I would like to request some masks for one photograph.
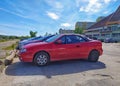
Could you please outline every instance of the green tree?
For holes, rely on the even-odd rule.
[[[78,34],[82,34],[83,32],[83,28],[81,27],[76,27],[74,31],[74,32]]]
[[[87,28],[87,22],[77,22],[75,26],[75,28],[74,32],[80,34],[84,33],[84,30],[88,29]]]
[[[48,36],[48,35],[47,31],[44,36]]]
[[[103,16],[101,16],[97,18],[96,21],[97,22],[98,22],[106,17]]]
[[[35,31],[30,31],[30,36],[32,37],[36,37],[37,31],[33,32]]]
[[[54,35],[58,35],[57,31]]]

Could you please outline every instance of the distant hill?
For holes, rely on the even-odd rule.
[[[20,37],[17,36],[10,36],[4,35],[0,35],[0,39],[16,39]]]
[[[22,39],[31,38],[28,36],[12,36],[4,35],[0,35],[0,41],[2,42],[8,40],[18,39]]]

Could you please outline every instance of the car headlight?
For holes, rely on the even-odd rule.
[[[27,50],[24,48],[23,48],[19,51],[22,53],[26,52]]]

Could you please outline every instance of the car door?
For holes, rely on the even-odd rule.
[[[89,46],[85,43],[87,43],[86,40],[81,37],[82,36],[76,35],[69,35],[67,36],[66,37],[66,48],[67,58],[70,59],[81,58],[85,57],[85,54],[87,50],[87,46]]]
[[[67,50],[66,43],[66,39],[65,41],[66,37],[65,35],[63,36],[57,40],[55,41],[61,40],[63,42],[61,43],[54,43],[53,48],[54,46],[53,53],[54,51],[53,56],[53,60],[65,60],[67,56],[67,52],[65,51]]]
[[[77,52],[79,53],[79,58],[87,58],[90,50],[90,45],[89,41],[84,38],[84,37],[77,35],[76,36],[76,40],[77,38],[79,45],[78,43],[79,47]]]

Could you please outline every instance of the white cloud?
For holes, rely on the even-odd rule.
[[[63,5],[59,2],[55,2],[55,7],[59,9],[63,8]]]
[[[8,13],[16,15],[21,17],[26,18],[26,17],[16,12],[11,11],[3,8],[0,8],[0,10],[4,11]]]
[[[45,0],[45,2],[49,5],[54,8],[61,9],[63,8],[63,4],[62,6],[61,2],[60,2],[53,0],[55,1],[51,0]]]
[[[70,27],[72,25],[68,23],[62,23],[61,26],[66,27]]]
[[[111,0],[104,0],[104,3],[108,4]]]
[[[107,11],[103,12],[103,14],[108,14],[109,12],[110,11]]]
[[[76,6],[79,7],[79,5],[81,1],[82,0],[76,0]]]
[[[80,7],[80,11],[87,12],[91,13],[89,12],[94,13],[95,13],[99,11],[102,7],[102,3],[99,2],[99,0],[89,0],[88,3],[88,4],[89,5]]]
[[[85,3],[86,3],[90,0],[75,0],[76,6],[77,7],[79,7]]]
[[[47,15],[51,18],[55,20],[59,19],[59,16],[56,14],[52,12],[47,12]]]

